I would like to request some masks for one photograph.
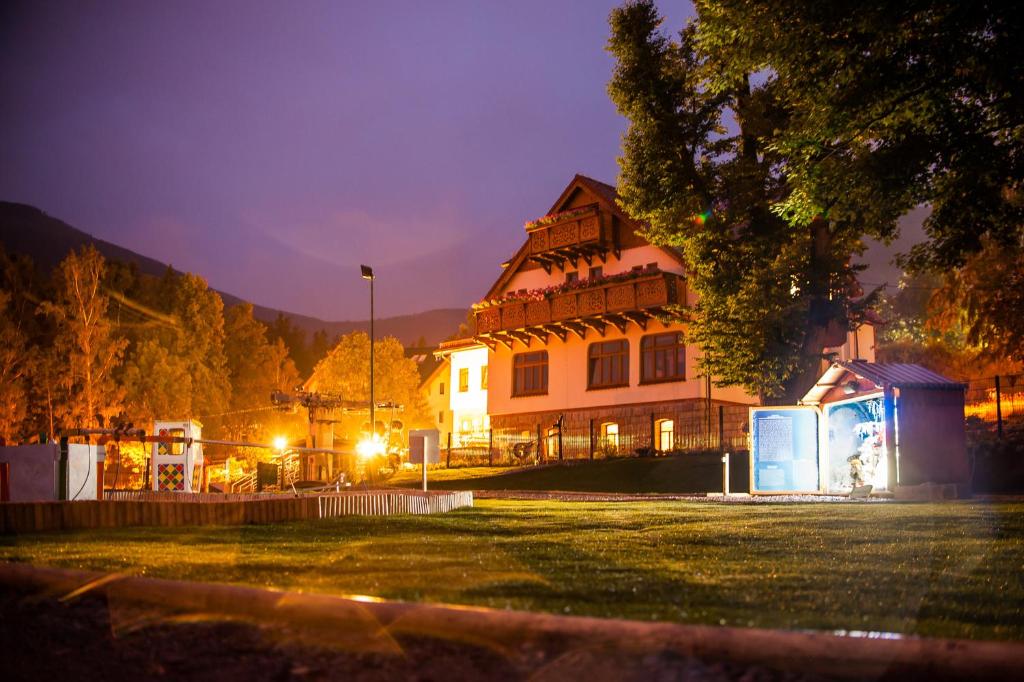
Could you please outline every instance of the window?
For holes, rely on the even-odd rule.
[[[672,333],[644,336],[641,343],[641,383],[646,383],[681,380],[685,379],[685,346],[682,333]]]
[[[594,279],[601,278],[603,275],[603,269],[600,265],[596,267],[590,267],[588,275],[589,278]]]
[[[459,392],[467,392],[469,385],[469,368],[459,368]]]
[[[513,396],[538,395],[548,393],[548,354],[545,350],[536,352],[515,355],[513,359]]]
[[[442,426],[445,422],[445,415],[444,411],[440,411],[438,414],[438,423]]]
[[[674,424],[673,420],[663,419],[656,422],[657,451],[666,452],[674,450]]]
[[[611,341],[590,344],[588,352],[588,388],[599,388],[621,386],[627,386],[629,382],[629,345],[626,339]]]
[[[179,441],[170,443],[158,443],[158,454],[165,455],[179,456],[184,454],[184,443]],[[161,432],[160,436],[169,436],[175,438],[185,438],[185,429],[169,429]]]
[[[439,386],[439,395],[444,395],[445,393],[445,383],[440,381]]]
[[[617,423],[613,422],[609,422],[601,424],[601,432],[602,446],[608,450],[613,452],[617,450],[619,445],[619,427]]]
[[[565,283],[571,283],[579,281],[579,275],[578,271],[565,272]]]
[[[486,390],[488,387],[488,366],[481,366],[481,379],[480,386],[481,390]]]

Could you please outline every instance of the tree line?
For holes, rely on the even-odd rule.
[[[285,433],[294,438],[305,433],[306,415],[279,412],[269,401],[272,391],[293,391],[309,374],[317,374],[319,389],[338,393],[353,401],[368,398],[359,381],[368,384],[369,340],[361,331],[329,343],[325,332],[318,332],[307,348],[304,335],[283,315],[268,326],[254,317],[252,304],[242,303],[225,308],[222,298],[199,275],[167,269],[160,278],[140,273],[136,266],[107,260],[89,244],[67,256],[51,274],[40,272],[28,257],[0,252],[0,439],[8,443],[52,439],[65,429],[132,425],[148,430],[154,419],[196,418],[203,423],[205,436],[266,443],[273,435]],[[416,415],[426,402],[418,395],[419,381],[415,363],[406,357],[397,339],[377,340],[377,398],[404,401]]]

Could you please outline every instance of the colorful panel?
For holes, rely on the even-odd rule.
[[[183,491],[185,488],[185,464],[177,463],[179,464],[158,464],[158,490]]]

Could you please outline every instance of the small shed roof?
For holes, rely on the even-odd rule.
[[[828,392],[839,384],[845,374],[849,372],[882,388],[889,386],[896,388],[923,388],[945,390],[962,390],[964,385],[917,364],[889,363],[874,363],[861,360],[835,362],[819,379],[800,402],[806,405],[818,405]]]

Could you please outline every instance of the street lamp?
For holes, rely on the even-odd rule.
[[[374,410],[375,406],[374,395],[374,303],[373,284],[375,279],[372,267],[365,265],[360,265],[361,273],[361,277],[370,282],[370,395],[369,416],[371,431],[370,436],[373,440],[376,434],[375,429],[375,414]]]

